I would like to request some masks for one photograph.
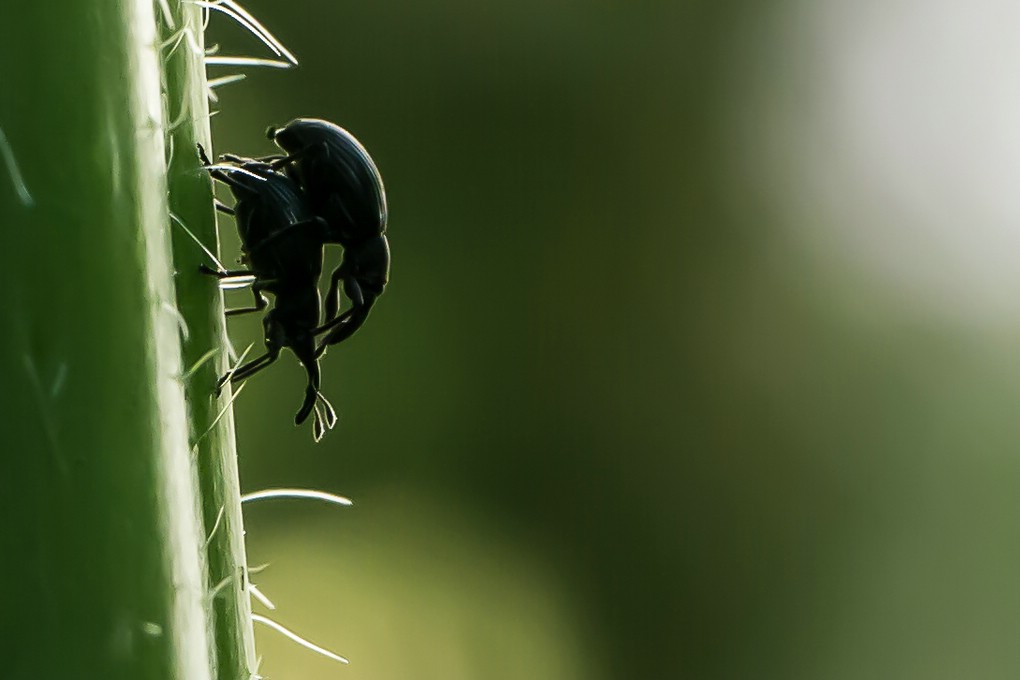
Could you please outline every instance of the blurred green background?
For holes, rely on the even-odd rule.
[[[352,2],[250,0],[244,4],[302,60],[295,71],[248,70],[249,80],[221,89],[213,126],[218,152],[270,153],[263,130],[301,115],[328,118],[352,130],[371,151],[387,182],[393,267],[390,285],[364,329],[324,358],[325,390],[342,420],[319,446],[292,424],[305,379],[291,356],[251,381],[236,403],[243,488],[300,485],[351,495],[351,510],[276,500],[245,508],[250,560],[271,565],[254,578],[277,605],[273,618],[353,660],[343,669],[261,629],[262,673],[270,678],[529,678],[1016,678],[1020,672],[1020,455],[1020,299],[1018,171],[1020,167],[1020,7],[1003,0],[730,1]],[[251,37],[217,14],[208,33],[224,54],[270,55]],[[236,346],[260,340],[258,319],[230,322]],[[237,255],[232,223],[222,221],[226,259]]]

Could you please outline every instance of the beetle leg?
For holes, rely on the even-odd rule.
[[[236,383],[249,377],[274,362],[279,357],[279,349],[272,350],[261,356],[233,369],[220,378],[217,384],[215,392],[218,396],[223,385],[227,382]]]
[[[350,309],[334,318],[324,323],[312,331],[312,334],[316,336],[334,328],[339,325],[346,323],[356,310]]]
[[[338,344],[352,336],[364,323],[368,315],[368,307],[354,308],[347,319],[336,327],[327,335],[322,339],[317,350],[317,356],[324,354],[328,346]]]
[[[253,246],[249,250],[249,254],[257,251],[281,236],[289,233],[294,229],[301,229],[305,230],[320,227],[320,218],[292,223],[284,227],[273,232]]]
[[[246,186],[230,173],[224,171],[220,169],[214,169],[209,172],[214,178],[233,189],[235,188],[243,190],[247,189]]]
[[[196,144],[200,160],[203,166],[208,166],[212,164],[204,148],[200,142]]]
[[[273,170],[278,170],[294,162],[299,159],[299,155],[281,156],[269,163]]]
[[[251,288],[255,301],[255,306],[247,308],[238,308],[228,309],[224,311],[225,316],[232,316],[262,311],[268,305],[268,301],[261,292],[261,286],[260,288],[257,281]]]
[[[328,330],[330,331],[317,348],[316,356],[321,357],[329,345],[338,344],[353,335],[364,323],[375,300],[374,294],[369,296],[367,302],[360,285],[355,277],[348,277],[344,278],[339,275],[342,267],[334,271],[326,301],[327,321],[312,332],[317,335]],[[339,280],[343,280],[345,293],[352,303],[351,309],[329,320],[329,315],[337,313],[339,304]]]
[[[301,149],[288,155],[283,156],[267,157],[268,158],[273,158],[270,163],[271,167],[275,170],[291,164],[300,160],[311,152],[320,152],[325,151],[325,156],[328,160],[329,155],[328,151],[329,147],[324,141]]]
[[[323,356],[328,346],[338,344],[352,336],[365,322],[376,298],[371,294],[362,305],[353,307],[333,320],[325,324],[315,331],[331,330],[320,342],[316,352],[317,357]]]
[[[301,407],[295,416],[295,425],[299,425],[303,423],[313,411],[318,397],[318,390],[309,384],[306,389],[306,395]]]
[[[340,293],[339,286],[344,274],[342,265],[332,272],[330,285],[324,301],[325,317],[327,321],[334,318],[339,313],[340,299]]]
[[[204,264],[199,264],[199,271],[204,274],[216,277],[220,279],[246,277],[255,276],[254,272],[247,270],[219,270],[213,269]]]
[[[222,213],[233,216],[235,215],[235,210],[223,203],[217,199],[214,199],[214,206],[216,210]]]
[[[341,326],[349,321],[356,310],[352,308],[323,324],[312,331],[312,335],[316,336]],[[317,359],[324,354],[329,343],[324,341],[317,347],[315,355]]]
[[[321,377],[318,362],[315,355],[314,341],[310,336],[307,343],[300,347],[291,347],[295,354],[305,369],[308,376],[308,380],[304,402],[295,417],[295,425],[301,425],[315,409],[317,400],[320,396],[319,391]],[[316,421],[319,422],[319,414],[316,409]]]
[[[275,361],[279,355],[278,349],[276,352],[270,352],[257,358],[252,360],[224,376],[229,379],[232,383],[246,379],[264,368]]]
[[[310,415],[314,414],[313,425],[313,437],[316,442],[320,441],[327,429],[332,429],[338,420],[335,411],[330,403],[320,392],[321,376],[313,337],[309,336],[307,343],[303,343],[297,347],[290,347],[305,368],[308,375],[308,382],[304,402],[295,417],[295,424],[300,426]]]
[[[285,156],[278,156],[270,162],[270,165],[273,170],[278,170],[299,160],[305,154],[305,150],[302,150],[293,154]]]
[[[215,277],[219,280],[221,289],[231,289],[242,288],[255,285],[258,280],[255,274],[249,270],[217,270],[207,266],[202,263],[199,267],[199,271],[204,274]],[[264,284],[269,282],[263,281]]]
[[[328,345],[338,344],[351,336],[364,324],[377,296],[373,294],[364,294],[358,281],[353,277],[343,278],[345,293],[352,303],[352,307],[346,312],[328,321],[313,331],[315,336],[328,330],[328,335],[322,340],[316,352],[317,357],[321,356],[325,351]],[[335,305],[340,293],[334,290],[338,284],[338,279],[334,271],[334,277],[327,300],[327,309],[333,308],[331,302]]]

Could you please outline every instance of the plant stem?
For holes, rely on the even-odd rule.
[[[169,206],[174,223],[172,230],[178,308],[190,332],[183,344],[185,366],[199,366],[188,378],[186,389],[190,411],[192,449],[197,462],[205,530],[209,533],[208,562],[218,679],[223,680],[244,680],[255,674],[256,662],[247,576],[232,411],[229,404],[231,392],[228,385],[219,400],[213,396],[218,377],[227,371],[222,297],[214,280],[199,273],[199,265],[216,266],[206,252],[219,253],[210,179],[199,163],[195,145],[200,142],[211,155],[209,116],[201,9],[193,4],[173,0],[168,3],[173,27],[162,21],[165,42],[170,42],[164,53],[164,87],[170,124],[167,144],[173,151],[169,166]],[[215,359],[203,362],[212,352]]]
[[[5,675],[16,678],[209,679],[213,674],[206,604],[207,583],[195,464],[189,446],[177,310],[171,268],[157,38],[151,1],[92,2],[55,0],[43,3],[17,3],[0,24],[0,246],[0,311],[4,332],[0,334],[0,412],[6,457],[0,490],[0,543]]]

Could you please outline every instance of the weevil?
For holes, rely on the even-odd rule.
[[[235,165],[211,164],[203,148],[198,146],[200,159],[211,177],[229,186],[236,200],[233,209],[217,202],[217,210],[234,216],[242,246],[242,261],[249,269],[227,271],[201,266],[202,272],[220,279],[252,277],[253,307],[226,310],[227,316],[263,311],[268,305],[264,292],[274,295],[274,305],[263,318],[266,353],[230,371],[219,380],[217,390],[228,380],[233,383],[246,379],[274,362],[284,347],[292,351],[306,370],[308,378],[305,399],[295,417],[295,424],[301,424],[314,412],[313,434],[316,441],[321,439],[326,429],[332,428],[337,419],[334,409],[320,392],[320,375],[315,340],[320,322],[321,301],[317,285],[322,270],[324,221],[315,215],[301,190],[291,177],[275,171],[271,165],[261,161],[233,156],[223,157]]]
[[[321,356],[328,346],[337,344],[353,335],[365,322],[376,300],[383,292],[389,278],[390,252],[385,234],[388,216],[384,185],[376,165],[362,144],[345,129],[322,119],[297,118],[281,128],[269,127],[266,133],[287,155],[266,158],[274,169],[283,169],[304,191],[312,211],[325,222],[324,242],[343,245],[342,262],[333,273],[325,301],[325,323],[316,330],[327,333],[317,349],[316,356]],[[352,308],[339,316],[340,284],[352,304]]]

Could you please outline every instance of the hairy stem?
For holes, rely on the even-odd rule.
[[[170,16],[162,18],[165,75],[164,88],[167,105],[169,164],[169,206],[174,224],[172,230],[178,308],[189,331],[183,345],[185,365],[192,368],[185,386],[190,410],[192,450],[198,467],[204,524],[209,535],[208,552],[212,619],[219,680],[243,680],[255,674],[255,654],[247,576],[229,385],[219,400],[214,395],[217,378],[227,370],[224,337],[225,331],[222,300],[215,281],[199,272],[199,265],[216,266],[209,255],[219,252],[211,183],[197,156],[196,142],[212,153],[209,131],[209,112],[203,50],[202,11],[195,4],[172,0],[166,4]]]
[[[152,3],[145,0],[55,1],[17,4],[0,24],[0,236],[0,311],[4,332],[0,334],[0,403],[5,471],[0,477],[0,589],[4,610],[4,667],[7,677],[205,680],[212,677],[206,566],[195,460],[189,447],[178,313],[171,268],[159,48]]]

